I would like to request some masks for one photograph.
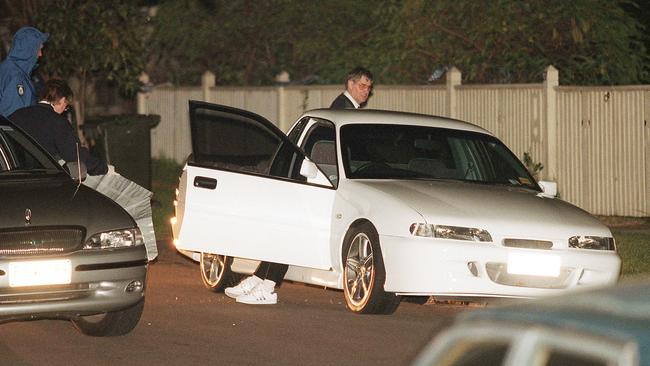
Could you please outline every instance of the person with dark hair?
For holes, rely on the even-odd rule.
[[[7,117],[20,108],[36,104],[37,100],[37,92],[31,78],[33,71],[38,67],[38,60],[42,55],[42,47],[49,37],[49,33],[43,33],[37,29],[32,27],[22,27],[15,34],[7,57],[0,65],[0,114]]]
[[[62,160],[67,163],[81,161],[85,166],[89,175],[103,175],[109,171],[106,162],[91,155],[87,149],[81,146],[80,142],[70,123],[61,115],[68,107],[72,101],[73,93],[71,89],[64,80],[52,79],[47,81],[39,102],[35,105],[19,109],[9,116],[10,120],[28,134],[56,159]]]
[[[333,109],[356,109],[365,107],[369,98],[372,94],[373,82],[373,78],[372,74],[368,69],[361,67],[356,67],[348,73],[345,86],[346,90],[335,99],[329,107]]]

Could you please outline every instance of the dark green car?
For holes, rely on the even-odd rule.
[[[650,366],[650,279],[646,278],[588,291],[577,291],[572,294],[550,297],[521,304],[465,312],[458,317],[451,327],[442,332],[420,353],[413,366],[435,365],[439,366],[490,365],[570,366]]]
[[[73,179],[56,161],[21,131],[4,118],[0,117],[0,322],[33,319],[69,319],[84,334],[95,336],[114,336],[129,333],[137,324],[143,311],[147,265],[147,257],[141,234],[134,220],[123,208],[107,197]]]

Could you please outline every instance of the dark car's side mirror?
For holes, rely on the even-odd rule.
[[[84,181],[87,175],[87,169],[84,163],[82,162],[76,163],[78,162],[67,162],[64,166],[72,178],[76,181]]]

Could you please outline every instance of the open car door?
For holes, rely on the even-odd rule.
[[[176,247],[181,249],[323,269],[331,269],[330,244],[330,231],[335,190],[322,171],[311,169],[312,177],[308,180],[299,173],[306,159],[304,153],[277,127],[259,115],[230,107],[191,100],[189,105],[193,154],[187,164],[184,214]]]

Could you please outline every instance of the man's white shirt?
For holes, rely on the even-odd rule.
[[[355,108],[356,109],[360,108],[360,104],[352,97],[350,93],[346,90],[343,94],[351,101]]]

